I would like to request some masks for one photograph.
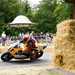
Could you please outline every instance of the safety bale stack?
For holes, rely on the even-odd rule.
[[[53,43],[54,49],[53,49],[55,53],[54,56],[54,63],[56,66],[60,66],[68,69],[75,69],[75,20],[67,20],[65,21],[64,21],[57,25],[57,29],[56,36],[53,40]]]

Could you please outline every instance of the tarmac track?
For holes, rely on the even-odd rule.
[[[50,75],[54,74],[52,75],[75,75],[75,73],[69,72],[62,69],[56,68],[51,68],[53,69],[49,68],[50,61],[51,63],[52,58],[50,54],[51,53],[45,52],[42,57],[37,60],[32,62],[25,60],[13,60],[9,62],[3,62],[0,58],[0,75],[31,75],[29,74],[34,75],[49,75],[50,72],[52,74]]]
[[[23,67],[24,68],[31,67],[35,67],[39,66],[37,67],[48,66],[50,64],[51,58],[48,52],[45,52],[42,57],[37,60],[36,60],[32,62],[31,62],[27,60],[15,60],[17,59],[12,60],[9,62],[3,62],[0,58],[0,69],[1,69],[4,68],[2,69],[9,68],[19,68]],[[1,56],[1,55],[0,54],[0,56]]]

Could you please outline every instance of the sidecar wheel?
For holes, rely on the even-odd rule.
[[[2,53],[1,59],[2,61],[7,62],[11,60],[12,59],[12,55],[8,52],[7,52],[3,54]]]

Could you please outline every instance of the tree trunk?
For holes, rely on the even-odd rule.
[[[75,5],[73,5],[71,17],[71,19],[75,19]]]
[[[70,17],[71,19],[75,19],[75,0],[65,0],[65,2],[73,4],[72,9],[72,13]]]

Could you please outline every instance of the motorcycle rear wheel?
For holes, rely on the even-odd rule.
[[[1,60],[5,62],[11,61],[10,60],[13,58],[12,55],[8,52],[5,53],[1,55]]]
[[[40,51],[36,50],[32,52],[32,56],[30,58],[31,61],[33,61],[39,58],[43,55],[43,51],[41,49]]]
[[[37,58],[39,58],[43,55],[43,51],[41,49],[39,52],[38,50]]]
[[[32,53],[30,57],[30,61],[33,61],[37,59],[37,51],[33,50],[35,51],[32,51]]]

